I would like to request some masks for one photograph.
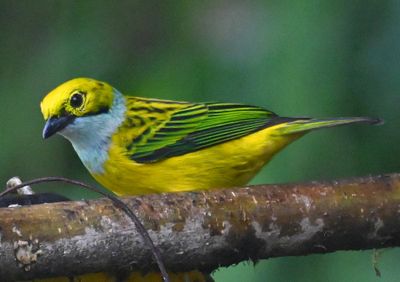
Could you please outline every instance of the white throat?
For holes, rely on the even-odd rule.
[[[108,152],[110,145],[112,136],[125,119],[125,113],[126,109],[125,100],[121,93],[114,89],[114,97],[112,106],[108,112],[97,115],[76,118],[74,122],[61,131],[59,133],[71,142],[80,159],[86,167],[91,173],[100,174],[104,172],[104,163],[108,158]]]

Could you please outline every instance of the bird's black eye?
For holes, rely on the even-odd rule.
[[[70,104],[73,108],[77,108],[81,106],[82,106],[83,102],[83,95],[80,93],[76,93],[72,95],[70,99]]]

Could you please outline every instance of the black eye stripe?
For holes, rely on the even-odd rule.
[[[76,93],[72,95],[70,99],[70,104],[73,108],[77,108],[81,106],[82,106],[83,102],[83,95],[80,93]]]

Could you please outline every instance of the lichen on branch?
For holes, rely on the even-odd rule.
[[[185,270],[198,269],[210,272],[220,266],[226,266],[250,259],[257,260],[267,258],[332,252],[338,250],[353,250],[400,246],[400,173],[380,176],[356,178],[338,181],[275,185],[259,185],[233,189],[224,189],[195,192],[153,195],[124,198],[125,202],[135,210],[161,252],[164,262],[169,270]],[[150,252],[128,217],[105,198],[99,200],[66,202],[0,209],[0,277],[6,280],[17,280],[103,271],[114,271],[121,268],[146,271],[157,268]],[[22,250],[24,254],[24,262],[19,261]],[[26,257],[35,259],[27,261]]]

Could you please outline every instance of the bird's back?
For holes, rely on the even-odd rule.
[[[368,118],[338,118],[326,119],[288,118],[280,117],[274,113],[259,107],[238,104],[222,103],[190,103],[138,98],[127,98],[127,109],[125,121],[113,136],[108,159],[104,164],[104,174],[93,174],[96,179],[108,188],[119,194],[138,194],[186,191],[215,188],[232,187],[246,184],[276,153],[296,139],[313,129],[356,123],[376,123],[380,120]]]
[[[261,108],[247,105],[223,103],[201,103],[197,104],[149,99],[137,98],[127,98],[127,108],[126,119],[119,129],[113,136],[108,159],[104,165],[104,174],[94,174],[95,178],[105,186],[120,194],[140,194],[160,192],[171,192],[236,186],[246,184],[275,153],[300,135],[274,136],[275,129],[288,120],[280,118],[273,113]]]

